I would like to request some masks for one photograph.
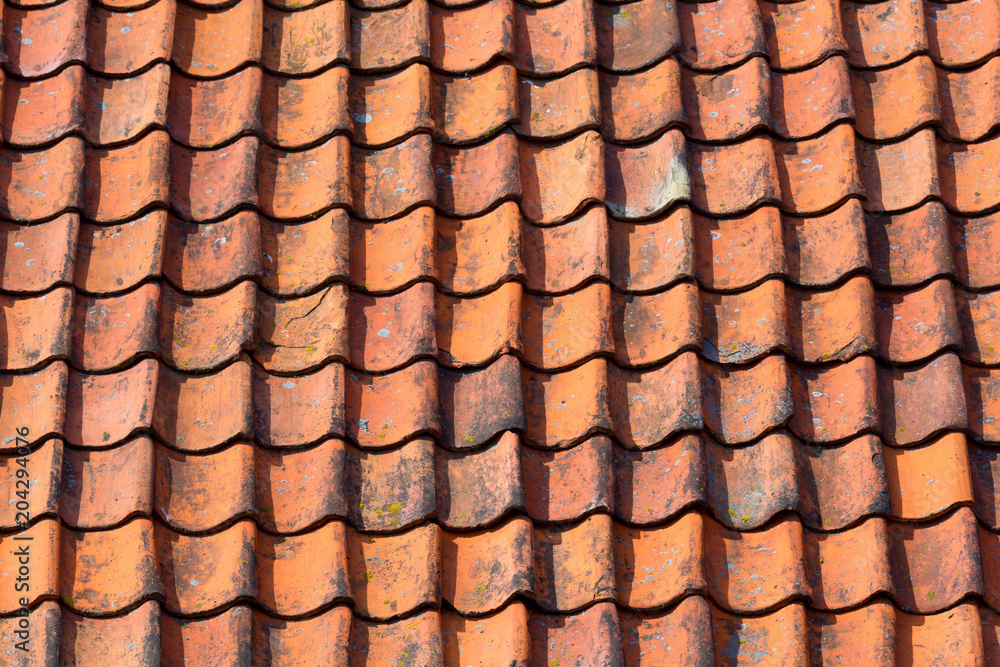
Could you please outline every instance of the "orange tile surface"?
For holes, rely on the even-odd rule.
[[[0,536],[0,665],[647,667],[665,665],[789,665],[956,666],[1000,663],[1000,0],[630,1],[595,0],[6,0],[0,23]]]

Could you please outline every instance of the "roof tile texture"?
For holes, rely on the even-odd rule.
[[[14,665],[672,665],[960,665],[1000,663],[1000,254],[999,29],[997,0],[838,2],[519,0],[205,0],[7,2],[3,9],[0,145],[0,425],[0,573],[16,572],[16,548],[30,537],[29,653],[5,653]],[[0,586],[0,639],[13,646],[25,594]]]

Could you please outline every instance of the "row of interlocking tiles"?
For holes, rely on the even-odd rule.
[[[997,1],[913,2],[564,2],[147,2],[5,3],[0,176],[0,499],[0,656],[14,665],[594,665],[735,664],[967,665],[1000,662],[1000,440],[999,209],[1000,9]],[[31,653],[13,649],[21,596],[13,588],[15,537],[32,537]],[[30,471],[30,527],[17,526],[17,470]],[[29,429],[30,456],[15,454],[14,428]]]

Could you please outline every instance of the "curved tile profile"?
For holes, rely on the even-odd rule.
[[[637,664],[774,662],[784,664],[998,663],[998,372],[995,134],[996,2],[661,2],[386,0],[307,2],[116,0],[102,5],[26,0],[5,7],[0,167],[0,421],[13,430],[0,436],[0,566],[15,572],[19,538],[32,537],[30,612],[36,662],[295,663],[316,655],[333,664]],[[0,591],[0,634],[11,637],[25,605],[13,591]]]
[[[436,74],[432,76],[431,101],[433,114],[439,139],[446,142],[462,143],[476,141],[489,137],[503,127],[519,120],[517,88],[517,79],[514,67],[508,63],[499,63],[490,69],[471,77],[461,76],[453,77]]]
[[[293,148],[315,143],[332,134],[352,129],[349,101],[350,72],[346,66],[335,66],[318,73],[302,78],[290,78],[265,72],[259,93],[260,123],[265,140],[283,148]],[[339,100],[338,104],[327,104],[327,100]],[[309,123],[300,122],[304,118],[309,118]]]
[[[169,60],[172,56],[172,46],[176,46],[175,38],[193,29],[190,24],[192,9],[183,3],[168,0],[155,3],[134,11],[121,11],[98,6],[89,11],[86,36],[86,63],[93,71],[115,75],[130,74],[146,68],[152,62]],[[184,59],[174,60],[180,64]]]
[[[254,450],[254,458],[258,519],[262,528],[271,533],[285,534],[299,532],[331,516],[342,516],[346,515],[345,494],[337,492],[343,488],[345,469],[345,447],[343,442],[335,438],[330,438],[307,450],[297,451]]]
[[[61,470],[64,453],[63,442],[57,438],[51,438],[39,443],[25,456],[24,451],[0,454],[0,469],[5,474],[0,484],[0,493],[16,500],[0,510],[0,527],[9,530],[43,518],[56,516],[60,512]],[[17,500],[27,502],[30,508],[36,508],[26,522],[24,513],[18,511]],[[12,439],[11,444],[23,445]]]
[[[341,364],[332,363],[314,372],[300,374],[294,377],[273,375],[255,366],[248,370],[252,375],[252,397],[248,396],[247,407],[252,406],[253,433],[259,442],[269,447],[288,448],[311,444],[328,437],[345,434],[345,395],[350,396],[349,390],[345,390],[344,368]],[[243,396],[247,395],[243,384],[245,376],[242,370],[238,376],[233,375],[234,364],[218,375],[229,372],[228,377],[238,377],[240,384],[234,387]]]
[[[155,210],[128,222],[103,226],[81,221],[77,243],[73,283],[78,290],[92,295],[132,289],[141,282],[162,275],[164,247],[168,218],[166,211]]]
[[[118,664],[142,663],[155,664],[167,651],[163,650],[163,635],[168,633],[161,634],[161,621],[169,627],[171,619],[161,611],[159,604],[154,601],[147,601],[135,609],[121,615],[104,618],[84,616],[51,603],[56,626],[52,631],[52,650],[75,662],[109,659]],[[81,640],[85,637],[94,637],[92,641]]]
[[[171,367],[187,371],[201,371],[215,368],[239,355],[241,350],[251,348],[253,344],[257,292],[255,282],[244,281],[225,292],[213,296],[191,297],[167,287],[163,290],[161,306],[162,320],[158,323],[160,354],[163,361]]]
[[[312,219],[294,224],[261,219],[261,260],[262,272],[261,283],[266,290],[276,295],[291,296],[313,291],[322,284],[332,280],[344,280],[350,273],[349,226],[347,213],[340,209],[334,209]]]
[[[804,368],[796,369],[792,379],[792,397],[795,403],[789,427],[798,437],[815,442],[830,442],[850,437],[866,429],[879,430],[879,408],[875,361],[869,357],[859,357],[846,363],[824,367],[820,369]]]
[[[480,215],[503,200],[519,197],[522,193],[522,179],[518,164],[520,147],[515,134],[507,129],[482,144],[470,147],[453,147],[435,144],[433,159],[436,181],[437,205],[443,214],[455,217],[470,217]]]
[[[138,518],[110,531],[80,532],[66,528],[60,528],[58,554],[58,563],[62,565],[53,574],[58,577],[59,600],[72,610],[90,615],[105,616],[120,612],[146,599],[170,594],[160,576],[157,548],[155,544],[156,532],[152,522],[144,518]],[[120,582],[117,587],[109,586],[110,581]]]
[[[440,368],[438,378],[438,399],[441,412],[442,425],[441,440],[445,446],[457,449],[479,446],[502,431],[509,429],[524,429],[527,423],[525,411],[527,402],[522,390],[522,386],[525,370],[513,355],[503,355],[484,368],[459,371]]]
[[[263,26],[262,3],[256,3],[249,0],[241,0],[225,8],[206,10],[181,2],[176,4],[176,14],[170,59],[184,73],[202,77],[211,77],[231,72],[245,63],[259,61],[262,57],[262,42],[258,39],[246,39],[247,35],[261,35]]]
[[[86,163],[83,139],[76,137],[69,137],[47,148],[27,153],[6,147],[0,148],[0,182],[6,187],[0,188],[0,216],[9,220],[22,221],[40,221],[57,215],[69,209],[83,209],[84,193],[80,177]]]
[[[414,60],[428,60],[432,52],[429,3],[425,0],[413,0],[388,9],[372,10],[350,7],[350,64],[356,69],[363,71],[394,69]]]
[[[372,536],[364,535],[351,530],[347,534],[347,558],[350,565],[349,581],[357,613],[367,618],[386,619],[409,613],[423,605],[436,603],[441,596],[440,582],[442,573],[441,530],[436,524],[429,524],[395,535]]]
[[[348,3],[341,0],[336,0],[329,2],[317,3],[297,11],[288,11],[263,3],[261,47],[261,63],[264,68],[276,73],[298,75],[317,71],[337,62],[346,62],[351,55],[348,41],[356,42],[357,36],[349,32],[352,21],[348,9]],[[226,53],[227,57],[232,58],[231,53]]]
[[[264,144],[260,147],[258,155],[256,187],[260,209],[266,215],[276,218],[295,219],[314,215],[328,208],[350,202],[350,184],[345,170],[349,160],[349,146],[345,136],[335,136],[317,147],[295,152],[280,151]],[[364,206],[363,202],[357,202],[359,206]]]
[[[155,360],[148,359],[140,361],[128,369],[107,374],[89,374],[75,371],[68,374],[68,381],[64,379],[65,393],[65,437],[70,444],[90,448],[106,447],[121,441],[136,431],[148,429],[155,421],[154,405],[161,387],[159,366]],[[48,368],[55,370],[55,365]]]
[[[439,522],[447,528],[464,529],[479,527],[491,524],[510,510],[525,506],[525,487],[521,482],[522,461],[518,446],[518,437],[511,432],[507,432],[491,445],[474,453],[453,452],[443,449],[436,449],[436,467],[437,517]]]
[[[3,323],[4,350],[0,358],[0,369],[18,371],[36,367],[55,358],[65,359],[73,342],[70,334],[73,315],[72,290],[65,287],[58,287],[48,293],[38,296],[0,296],[0,319]]]
[[[436,180],[430,156],[433,144],[432,139],[427,134],[417,134],[390,148],[382,149],[359,149],[351,152],[351,184],[355,211],[360,217],[375,219],[397,216],[414,207],[437,202]]]
[[[238,442],[217,452],[203,456],[195,456],[158,444],[154,447],[151,441],[144,452],[143,473],[152,474],[154,479],[152,498],[145,501],[156,509],[156,515],[170,526],[188,532],[207,532],[238,517],[254,513],[256,489],[254,481],[254,452],[250,443]],[[127,452],[113,452],[116,457],[126,454]]]
[[[432,361],[422,360],[402,369],[379,375],[353,372],[348,372],[344,397],[346,420],[346,434],[363,448],[382,448],[394,446],[419,434],[440,434],[442,416],[438,403],[441,392],[438,370]]]
[[[234,439],[248,437],[252,431],[253,414],[251,368],[249,360],[242,359],[210,375],[191,376],[161,366],[155,388],[155,408],[152,415],[152,429],[164,442],[182,451],[199,451],[212,448]],[[146,363],[152,372],[156,372],[155,362],[141,362],[136,368]]]
[[[376,662],[397,659],[403,646],[407,658],[412,657],[416,664],[432,664],[442,658],[444,640],[440,631],[440,611],[428,609],[409,618],[380,623],[354,617],[350,628],[349,659],[354,662],[371,661]]]
[[[484,531],[456,533],[441,532],[442,583],[441,598],[461,614],[480,613],[497,610],[516,594],[531,594],[537,575],[533,570],[531,522],[521,516]]]
[[[521,230],[521,245],[519,259],[523,259],[525,280],[527,289],[544,294],[571,292],[593,279],[609,282],[612,263],[609,256],[609,227],[605,209],[601,206],[592,206],[577,217],[557,226],[547,227],[525,224]]]
[[[86,34],[88,3],[83,0],[67,0],[66,2],[42,8],[24,8],[13,6],[4,13],[5,66],[14,74],[24,77],[37,77],[51,73],[70,61],[87,62],[86,42],[78,37]]]
[[[368,296],[352,292],[348,303],[348,324],[350,335],[350,359],[352,367],[379,372],[397,368],[420,356],[434,357],[437,353],[436,324],[433,317],[435,292],[433,284],[421,282],[395,295],[380,297]]]
[[[520,161],[521,183],[523,188],[522,211],[532,222],[544,225],[556,223],[569,217],[587,203],[604,199],[605,168],[604,142],[596,132],[585,132],[579,136],[554,145],[521,143],[520,148]]]
[[[451,7],[429,2],[430,61],[435,67],[450,73],[457,74],[476,70],[496,59],[513,60],[515,53],[515,13],[513,0],[490,0],[468,7]]]
[[[582,659],[593,664],[623,664],[622,632],[619,625],[619,612],[613,604],[603,602],[594,605],[588,609],[574,615],[549,614],[533,612],[529,615],[528,624],[531,655],[537,656],[547,664],[562,660]]]
[[[169,195],[172,207],[180,217],[196,222],[204,222],[232,212],[236,207],[257,205],[256,168],[258,156],[258,141],[249,137],[244,137],[223,149],[197,151],[172,143],[170,153],[171,174]]]
[[[46,292],[59,283],[72,283],[81,227],[77,214],[67,213],[40,225],[24,226],[11,222],[0,222],[0,241],[4,248],[3,264],[0,270],[0,290],[9,293]]]
[[[219,608],[237,599],[260,597],[262,603],[266,601],[265,577],[273,567],[264,557],[264,549],[256,550],[256,530],[250,521],[242,521],[218,533],[196,537],[179,534],[158,525],[152,535],[146,535],[145,539],[155,551],[156,562],[159,566],[158,579],[163,581],[165,607],[175,613],[187,615]]]
[[[79,615],[48,600],[30,612],[31,624],[56,640],[42,650],[53,656],[59,653],[82,661],[92,655],[115,655],[127,637],[139,655],[153,662],[169,661],[173,651],[209,650],[238,659],[271,660],[287,655],[324,653],[335,665],[348,664],[352,656],[357,660],[392,656],[401,647],[416,658],[450,663],[500,658],[507,664],[528,664],[528,655],[544,657],[546,664],[582,658],[633,664],[649,659],[670,663],[680,654],[706,661],[751,659],[762,654],[790,663],[837,659],[854,664],[889,665],[896,650],[916,664],[946,663],[958,652],[988,662],[995,660],[996,615],[984,606],[965,602],[948,611],[922,615],[903,613],[882,599],[850,611],[831,613],[812,610],[799,603],[751,618],[732,615],[698,595],[685,598],[676,608],[651,614],[617,609],[605,602],[573,615],[545,614],[516,601],[497,612],[469,619],[451,611],[426,611],[406,619],[384,622],[352,619],[349,607],[337,605],[308,620],[287,620],[240,604],[218,615],[188,619],[178,618],[152,600],[119,617],[95,618]],[[16,623],[16,617],[0,621],[4,633]],[[78,638],[95,635],[101,638],[89,645]]]
[[[163,240],[163,274],[175,287],[186,293],[213,291],[235,284],[242,278],[263,276],[262,264],[261,231],[262,224],[257,214],[246,210],[213,224],[199,225],[169,216]]]
[[[270,372],[289,373],[311,370],[334,359],[346,360],[349,354],[347,314],[348,290],[343,284],[333,284],[312,295],[288,300],[275,299],[264,293],[258,294],[257,307],[256,348],[253,353],[254,359]]]
[[[71,361],[76,368],[87,371],[102,371],[126,365],[139,356],[156,355],[159,351],[158,329],[161,300],[161,291],[157,283],[147,283],[121,296],[101,297],[77,296],[73,310],[71,327],[72,345]]]
[[[160,626],[161,660],[171,667],[180,667],[183,661],[175,656],[188,654],[200,649],[214,652],[212,656],[227,656],[233,659],[247,661],[251,660],[253,624],[253,612],[246,606],[240,605],[213,616],[195,619],[173,616],[161,606]]]
[[[402,70],[381,75],[351,77],[349,91],[350,115],[352,119],[353,138],[361,144],[368,146],[378,146],[394,143],[412,133],[420,131],[429,132],[434,129],[434,117],[432,113],[431,71],[423,64],[413,64]]]
[[[550,139],[576,132],[584,128],[599,126],[602,117],[601,96],[598,72],[592,69],[578,69],[553,79],[519,77],[516,97],[519,104],[518,124],[514,129],[519,133],[535,139]]]
[[[606,187],[605,202],[611,214],[618,218],[632,219],[649,217],[660,213],[677,201],[691,199],[692,179],[685,156],[685,139],[679,130],[671,130],[649,144],[638,146],[620,146],[609,143],[605,145],[605,167]]]
[[[594,22],[597,34],[597,62],[603,67],[613,71],[633,71],[645,68],[681,47],[681,35],[677,7],[667,0],[658,0],[594,6]]]
[[[166,132],[154,131],[133,143],[118,148],[86,150],[86,165],[83,171],[83,213],[98,224],[131,218],[141,210],[153,205],[166,203],[170,193],[168,189],[171,147],[169,136]]]
[[[34,145],[48,143],[75,130],[80,131],[84,126],[83,82],[85,75],[83,66],[70,66],[50,78],[24,81],[12,79],[3,83],[3,139],[5,143],[17,145]]]
[[[255,546],[260,605],[269,613],[285,616],[299,616],[349,597],[351,590],[345,566],[347,541],[344,524],[337,522],[330,522],[313,531],[297,536],[272,536],[265,533],[258,534]]]
[[[65,562],[63,556],[67,547],[62,535],[58,520],[44,519],[31,526],[14,533],[3,535],[0,540],[4,552],[0,556],[0,563],[7,572],[17,572],[19,576],[26,577],[29,590],[17,591],[13,585],[9,587],[10,591],[0,595],[0,610],[7,616],[11,616],[22,607],[37,606],[42,600],[57,598],[64,587],[61,578],[60,563]],[[29,542],[29,561],[32,552],[38,555],[37,563],[25,573],[20,568],[23,556],[16,552],[24,553],[22,541]],[[28,597],[28,603],[24,605],[19,604],[23,597]],[[80,580],[88,578],[86,573]],[[126,572],[129,565],[124,564]],[[125,586],[132,586],[131,581]]]
[[[563,297],[526,297],[523,302],[522,319],[522,334],[525,358],[528,364],[536,368],[549,369],[569,366],[595,354],[608,353],[613,349],[612,335],[606,315],[611,309],[611,293],[607,285],[598,283]],[[576,333],[567,336],[571,330]]]
[[[353,287],[369,292],[395,292],[421,279],[436,279],[438,273],[435,258],[435,232],[437,225],[436,213],[429,207],[420,207],[394,220],[374,222],[352,221],[349,231],[349,257],[356,261],[351,261],[349,281]]]
[[[843,530],[875,515],[902,521],[925,521],[963,505],[972,505],[980,522],[995,527],[995,513],[988,489],[997,475],[990,450],[967,443],[964,434],[951,433],[905,451],[882,445],[877,437],[865,435],[834,447],[809,446],[781,433],[769,435],[747,447],[734,449],[703,436],[685,435],[671,439],[661,447],[643,451],[626,451],[601,434],[566,450],[546,452],[519,446],[517,436],[508,431],[488,447],[457,453],[436,447],[431,439],[410,440],[400,448],[369,451],[330,438],[301,450],[278,452],[240,442],[199,455],[155,445],[145,435],[105,451],[63,450],[50,443],[30,456],[31,468],[47,476],[51,485],[33,489],[35,499],[55,513],[60,472],[69,483],[58,499],[59,515],[71,527],[95,529],[116,525],[136,514],[150,516],[154,506],[159,519],[184,532],[208,532],[248,514],[268,533],[299,532],[331,518],[346,517],[352,527],[371,532],[396,531],[432,518],[453,529],[492,526],[510,511],[521,509],[536,523],[574,521],[593,512],[604,512],[643,530],[671,520],[696,505],[725,527],[740,531],[759,529],[784,512],[794,512],[813,531]],[[135,482],[109,499],[98,492],[111,477]],[[144,480],[155,474],[155,486],[144,488]],[[318,489],[320,471],[330,488]],[[478,480],[491,477],[495,483],[485,488]],[[13,470],[12,454],[4,465]]]
[[[52,471],[61,475],[59,516],[67,526],[76,529],[90,530],[104,528],[120,524],[133,516],[151,516],[153,490],[148,483],[153,473],[154,463],[154,443],[145,435],[133,438],[110,449],[98,450],[86,450],[70,446],[63,449],[61,470]],[[109,484],[115,487],[110,493],[103,490]]]
[[[262,73],[258,67],[248,67],[223,78],[205,80],[191,77],[176,71],[169,74],[169,98],[163,101],[168,109],[159,125],[165,124],[173,141],[195,148],[211,148],[227,142],[244,133],[260,134],[262,130]],[[239,113],[229,114],[228,101],[240,109]]]
[[[529,612],[525,604],[518,602],[514,602],[498,612],[473,618],[468,618],[446,610],[441,616],[441,630],[443,646],[443,658],[446,664],[458,664],[463,661],[487,663],[491,660],[498,660],[503,664],[519,665],[528,664],[531,653],[530,637],[527,631]]]
[[[518,70],[533,74],[551,74],[564,72],[578,65],[597,61],[597,31],[593,17],[595,13],[593,0],[567,0],[556,4],[535,8],[515,3],[513,32],[518,43],[528,43],[541,48],[528,50],[516,49],[514,60]]]
[[[48,436],[64,435],[68,429],[79,431],[77,416],[67,414],[70,371],[63,361],[54,361],[39,370],[23,374],[0,374],[0,418],[27,434],[20,437],[32,444]],[[0,440],[0,447],[6,451],[15,451],[24,443],[19,443],[12,434]]]
[[[344,279],[349,263],[352,267],[351,284],[367,291],[394,291],[417,280],[438,277],[448,292],[483,291],[508,279],[523,276],[530,290],[544,293],[573,291],[593,277],[604,279],[602,248],[608,247],[611,283],[628,292],[656,291],[693,275],[702,286],[714,290],[747,289],[774,275],[801,285],[828,285],[870,267],[876,284],[905,287],[923,284],[940,275],[977,290],[997,286],[988,249],[993,232],[992,216],[969,218],[950,216],[939,202],[930,202],[907,214],[863,214],[858,201],[852,199],[829,214],[813,219],[783,215],[768,205],[739,217],[720,219],[695,216],[683,207],[649,223],[601,222],[602,210],[593,208],[551,229],[523,224],[524,244],[518,249],[514,203],[508,203],[479,218],[465,220],[437,217],[423,208],[392,222],[351,222],[339,209],[302,223],[280,223],[243,212],[209,225],[196,225],[173,218],[165,231],[166,215],[156,210],[130,222],[103,227],[84,223],[77,243],[75,269],[77,287],[91,293],[120,292],[162,273],[183,292],[217,291],[252,276],[272,294],[312,292],[325,282]],[[14,226],[7,272],[25,275],[31,267],[14,262],[19,252],[32,252],[31,236],[43,228]],[[407,228],[404,244],[412,244],[413,260],[377,256],[369,245],[386,233],[397,238]],[[473,234],[490,242],[500,256],[476,263],[478,249],[470,245]],[[69,213],[49,222],[68,236],[76,218]],[[428,259],[428,229],[434,229],[437,239],[436,268]],[[597,258],[585,258],[577,241],[597,240]],[[50,246],[45,262],[67,262],[60,249]],[[830,256],[821,251],[831,241],[842,245],[845,252]],[[194,261],[206,252],[221,260],[210,265]],[[345,227],[352,231],[352,249],[343,248]],[[660,248],[658,257],[650,256],[653,242]],[[381,266],[380,282],[371,282]],[[31,291],[42,291],[45,285],[32,285]]]
[[[347,493],[348,521],[359,530],[371,532],[393,531],[418,523],[431,516],[435,512],[434,459],[434,443],[430,440],[419,439],[410,441],[399,449],[383,452],[369,452],[348,446],[345,473],[345,486]]]

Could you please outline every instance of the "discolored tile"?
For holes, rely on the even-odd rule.
[[[58,572],[60,600],[73,610],[85,613],[106,615],[124,610],[135,603],[152,596],[163,596],[166,589],[160,577],[158,556],[154,544],[154,530],[152,522],[144,518],[137,518],[117,528],[107,531],[79,532],[66,528],[60,530],[58,550],[53,550],[52,557],[58,556],[59,562],[67,565]]]
[[[335,66],[304,78],[291,78],[265,72],[259,93],[260,122],[265,140],[285,148],[292,148],[314,143],[329,135],[352,129],[348,97],[350,75],[346,66]],[[339,100],[338,104],[325,104],[330,99]],[[306,118],[310,119],[308,123],[302,121]]]
[[[346,448],[342,440],[330,438],[309,449],[296,451],[255,450],[254,455],[257,506],[262,527],[269,532],[284,534],[298,532],[331,516],[346,516],[344,485]]]
[[[168,286],[162,291],[161,319],[158,324],[160,353],[165,363],[185,371],[200,371],[215,368],[234,358],[253,344],[257,291],[255,283],[246,279],[220,294],[200,297],[191,297]]]
[[[350,8],[350,64],[358,70],[384,70],[395,69],[414,60],[427,60],[432,50],[431,43],[430,13],[427,0],[414,0],[407,3],[383,10],[370,11],[356,8]],[[348,3],[338,3],[342,6]]]
[[[86,160],[83,140],[77,137],[70,136],[47,148],[27,153],[15,151],[7,146],[0,149],[0,215],[9,220],[39,221],[63,213],[68,209],[82,210],[85,197],[83,186],[79,177],[85,166]]]
[[[13,500],[0,511],[0,525],[6,529],[23,528],[40,517],[57,515],[61,504],[64,485],[61,473],[64,459],[65,448],[61,439],[50,438],[37,446],[34,450],[27,453],[22,449],[20,454],[15,450],[0,457],[0,469],[4,474],[0,486],[0,494]],[[14,436],[7,445],[23,446],[25,440],[19,441]],[[65,486],[71,486],[76,480],[66,480]],[[18,501],[28,504],[28,511],[23,510],[25,504],[18,505]]]
[[[205,80],[189,77],[177,71],[169,75],[169,99],[165,101],[168,108],[165,121],[172,139],[187,146],[198,148],[212,148],[228,142],[242,134],[259,134],[261,130],[262,75],[261,70],[255,67],[249,67],[220,79]],[[240,109],[240,113],[229,114],[231,108]]]
[[[561,73],[581,65],[595,62],[598,54],[597,35],[594,25],[594,6],[592,0],[569,0],[562,3],[536,8],[515,4],[513,32],[518,43],[532,44],[532,49],[517,49],[514,55],[515,63],[519,71],[534,74],[548,74]]]
[[[347,515],[352,527],[369,532],[395,531],[420,522],[435,512],[435,466],[433,441],[426,439],[410,441],[401,447],[390,451],[371,452],[348,446],[345,473],[345,487],[347,491]]]
[[[259,535],[255,547],[260,604],[270,613],[288,616],[300,616],[314,611],[334,601],[348,598],[351,591],[348,580],[345,526],[342,522],[332,521],[314,530],[297,536],[274,536],[263,533]]]
[[[513,0],[490,0],[486,2],[468,7],[449,7],[429,2],[430,59],[434,66],[450,73],[460,73],[478,69],[489,62],[502,57],[512,59],[515,52],[515,13]]]
[[[70,444],[86,447],[102,447],[118,443],[136,431],[150,428],[155,421],[155,402],[162,387],[160,380],[161,370],[156,361],[147,359],[140,361],[128,369],[108,374],[90,374],[79,372],[70,372],[66,391],[65,436]]]
[[[155,409],[151,409],[152,427],[158,436],[169,445],[182,451],[199,451],[213,448],[228,441],[249,436],[252,428],[251,369],[248,359],[243,358],[223,369],[205,376],[193,376],[160,367],[155,389]],[[114,440],[106,433],[105,441]],[[154,372],[157,366],[149,364]]]
[[[522,241],[522,227],[526,238],[530,233],[522,224],[522,218],[516,202],[504,202],[490,212],[471,218],[452,218],[439,216],[434,220],[436,273],[446,290],[459,294],[464,294],[483,291],[503,281],[526,273],[525,262],[531,261],[530,239],[526,250]]]
[[[286,11],[270,5],[263,5],[260,60],[262,65],[272,72],[301,75],[323,69],[334,62],[346,62],[349,57],[349,25],[350,21],[347,3],[342,0],[336,0],[326,3],[317,3],[297,11]]]
[[[442,533],[441,545],[442,555],[442,598],[461,613],[481,613],[497,609],[516,594],[530,592],[533,584],[531,522],[522,516],[484,531],[472,533]]]
[[[28,146],[47,143],[63,137],[71,132],[83,130],[85,124],[84,117],[83,89],[85,76],[83,66],[69,66],[53,76],[35,81],[21,81],[14,79],[5,82],[3,100],[3,139],[5,143]]]
[[[486,448],[472,453],[452,452],[442,449],[436,450],[436,479],[438,520],[447,528],[471,528],[493,523],[508,510],[525,506],[525,492],[521,479],[522,460],[518,437],[514,433],[506,432],[494,443]],[[484,484],[481,480],[491,480]]]
[[[516,131],[527,136],[539,139],[560,137],[587,127],[599,125],[602,115],[601,98],[598,82],[598,73],[590,69],[580,69],[554,79],[535,79],[524,77],[518,79],[517,98],[520,106],[518,117],[519,125],[514,127]]]
[[[344,367],[333,362],[316,371],[291,377],[273,375],[257,367],[252,368],[252,386],[253,432],[257,440],[270,447],[296,447],[313,443],[332,435],[345,435],[345,389]],[[247,395],[242,383],[244,377],[240,371],[239,396]]]
[[[258,294],[256,307],[257,311],[255,360],[270,372],[288,373],[308,371],[334,359],[347,360],[349,353],[347,313],[349,297],[348,290],[344,284],[333,284],[311,295],[289,299],[276,299],[264,293]]]
[[[155,532],[155,546],[153,536],[147,536],[148,543],[155,549],[155,557],[164,581],[165,607],[173,613],[187,614],[215,610],[242,597],[255,598],[262,587],[253,573],[256,568],[263,570],[267,567],[260,563],[261,555],[256,553],[256,530],[253,522],[242,520],[220,532],[204,536],[191,536],[177,533],[167,528],[158,528]]]
[[[68,526],[81,529],[100,529],[119,524],[133,516],[151,516],[153,507],[152,486],[154,463],[154,444],[148,436],[138,436],[111,449],[90,451],[67,447],[62,456],[59,515]]]
[[[159,285],[149,283],[121,296],[103,297],[77,297],[72,316],[72,363],[78,368],[90,371],[105,370],[127,364],[139,356],[156,355],[159,351],[159,342],[156,334],[161,303]]]
[[[207,10],[183,3],[176,4],[176,14],[170,59],[183,73],[201,77],[217,76],[229,73],[248,62],[260,62],[261,58],[262,5],[251,0],[240,0],[227,7]]]
[[[349,530],[347,536],[347,552],[349,572],[349,583],[355,602],[356,613],[369,618],[391,618],[414,610],[421,605],[436,602],[440,596],[440,579],[442,571],[441,532],[437,525],[430,524],[397,534],[371,537]]]
[[[4,351],[0,359],[0,366],[4,370],[23,370],[36,367],[55,358],[67,358],[67,344],[72,345],[71,335],[73,316],[72,294],[70,288],[60,287],[40,296],[18,297],[0,296],[0,319],[4,327]]]

